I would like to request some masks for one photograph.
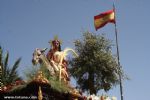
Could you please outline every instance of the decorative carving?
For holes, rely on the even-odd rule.
[[[38,100],[42,100],[43,98],[41,87],[39,86],[38,96]]]
[[[42,71],[38,71],[37,75],[35,76],[34,81],[40,82],[41,83],[49,83],[49,82],[43,75]]]

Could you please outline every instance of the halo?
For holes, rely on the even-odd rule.
[[[55,40],[57,40],[61,43],[59,44],[62,44],[62,40],[58,39],[58,37],[59,36],[55,35],[53,40],[51,40],[47,43],[50,43],[52,46],[52,42]]]

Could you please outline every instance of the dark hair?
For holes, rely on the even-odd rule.
[[[59,46],[58,51],[61,51],[61,46],[59,42]]]

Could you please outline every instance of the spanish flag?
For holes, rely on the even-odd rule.
[[[114,10],[109,10],[109,11],[101,13],[101,14],[94,16],[94,21],[95,29],[97,30],[102,27],[106,25],[108,23],[114,23],[115,25],[115,15]]]

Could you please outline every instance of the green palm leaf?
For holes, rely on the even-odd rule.
[[[19,66],[19,64],[21,60],[21,58],[17,59],[12,68],[10,74],[10,76],[13,76],[16,72],[16,71]]]
[[[6,52],[6,54],[3,58],[3,51],[0,45],[0,64],[2,68],[2,72],[0,78],[1,76],[1,81],[3,84],[4,85],[10,84],[16,81],[17,80],[21,80],[21,76],[20,78],[17,72],[17,68],[19,67],[19,64],[21,60],[21,58],[17,59],[11,69],[8,64],[9,58],[9,52]]]
[[[3,52],[1,45],[0,47],[0,62],[1,68],[2,66],[3,67],[3,63],[2,58],[3,60],[3,54],[2,56]],[[3,68],[2,68],[2,69],[3,69]]]
[[[6,76],[8,72],[9,68],[8,67],[8,63],[9,53],[7,52],[3,62],[4,62],[3,67],[3,72],[4,74],[2,75]],[[6,72],[7,72],[7,73],[6,74]]]

